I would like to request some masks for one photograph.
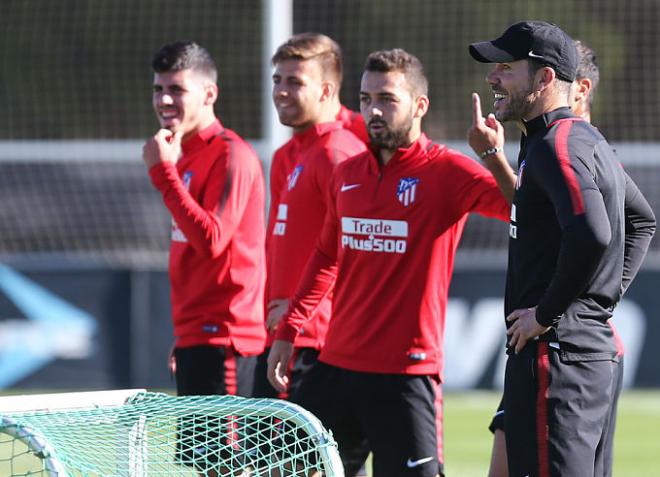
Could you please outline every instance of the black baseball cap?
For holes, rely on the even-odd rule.
[[[572,82],[575,78],[578,65],[578,55],[574,40],[560,28],[554,24],[542,21],[521,21],[510,26],[500,37],[490,41],[479,42],[470,44],[469,49],[471,55],[475,60],[485,63],[503,63],[526,59],[535,60],[554,69],[557,76],[566,81]]]

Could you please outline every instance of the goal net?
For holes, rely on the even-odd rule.
[[[251,399],[232,396],[192,396],[176,397],[165,394],[132,390],[85,393],[76,393],[0,398],[0,476],[87,477],[208,476],[278,477],[289,476],[344,476],[335,441],[314,416],[300,407],[285,401],[266,399]]]

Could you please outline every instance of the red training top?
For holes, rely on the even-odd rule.
[[[469,211],[508,220],[510,210],[493,177],[484,167],[462,154],[431,142],[423,135],[409,147],[399,149],[385,166],[381,166],[371,150],[339,165],[331,181],[328,212],[316,251],[309,263],[289,311],[278,329],[276,338],[291,341],[322,298],[334,287],[333,316],[319,360],[334,366],[364,372],[442,375],[442,347],[446,304],[455,253]]]
[[[271,198],[271,209],[273,204],[276,200],[295,164],[296,160],[296,154],[291,150],[294,146],[293,138],[275,151],[271,163],[270,182]],[[343,128],[350,131],[366,144],[370,143],[363,117],[358,113],[351,110],[342,105],[340,111],[336,117],[336,120],[342,123]],[[267,243],[271,234],[270,226],[268,230]]]
[[[329,180],[337,164],[366,150],[366,146],[352,133],[344,129],[341,122],[335,121],[313,126],[296,135],[276,152],[271,171],[271,206],[268,229],[269,235],[267,253],[268,269],[267,302],[277,299],[293,297],[305,266],[314,249],[322,227],[327,205]],[[295,342],[296,346],[321,349],[330,317],[331,297],[327,296],[318,306],[313,315],[314,319],[306,323]],[[294,164],[290,170],[286,182],[278,187],[277,178],[284,176],[282,169],[288,163]],[[270,335],[268,345],[274,337]]]
[[[165,204],[173,216],[169,272],[171,284],[172,313],[177,348],[201,345],[232,346],[241,354],[257,354],[263,351],[265,336],[263,321],[263,302],[265,267],[264,241],[265,227],[263,214],[265,193],[261,165],[252,148],[234,132],[224,128],[218,120],[182,145],[183,155],[176,164],[160,163],[149,169],[152,182],[161,193]]]

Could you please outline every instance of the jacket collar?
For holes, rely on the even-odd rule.
[[[540,115],[529,121],[523,121],[523,126],[526,136],[530,136],[539,131],[547,129],[554,123],[563,119],[578,119],[570,109],[569,107],[562,107]]]
[[[220,134],[225,130],[219,119],[217,117],[215,121],[185,142],[181,147],[184,155],[190,155],[200,150],[209,144],[214,137]]]
[[[305,146],[315,141],[317,138],[335,130],[342,129],[342,125],[341,121],[332,121],[313,125],[301,132],[295,133],[293,137],[294,142],[301,146]]]
[[[388,162],[388,166],[390,164],[409,161],[427,157],[427,153],[433,145],[432,141],[422,132],[419,138],[408,146],[397,149],[392,157]],[[372,145],[368,145],[374,157],[378,157],[379,148]]]

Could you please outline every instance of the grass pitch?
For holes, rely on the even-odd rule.
[[[485,477],[487,473],[492,445],[492,436],[487,428],[493,413],[499,403],[500,393],[478,392],[456,393],[446,392],[445,397],[445,468],[448,476],[473,477]],[[624,391],[619,402],[617,425],[615,437],[615,450],[613,475],[617,477],[650,477],[659,475],[660,463],[660,390],[651,391]]]

